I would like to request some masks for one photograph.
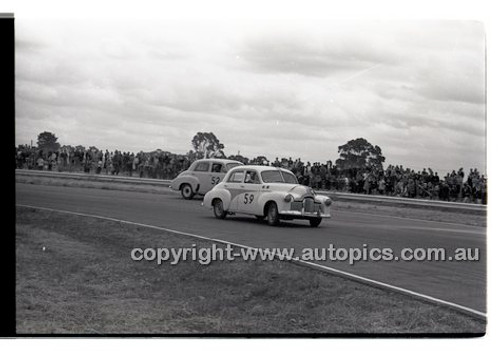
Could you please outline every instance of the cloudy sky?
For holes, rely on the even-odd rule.
[[[382,148],[387,164],[401,164],[418,169],[430,167],[443,173],[461,166],[467,168],[476,167],[484,172],[486,167],[485,68],[485,32],[480,22],[427,21],[423,22],[284,21],[220,22],[130,21],[36,20],[16,20],[16,144],[28,144],[45,130],[55,133],[61,144],[92,146],[111,150],[150,151],[158,148],[184,154],[191,148],[190,141],[197,131],[213,131],[226,146],[226,155],[240,153],[245,156],[290,157],[313,161],[336,160],[339,146],[354,138],[363,137]]]

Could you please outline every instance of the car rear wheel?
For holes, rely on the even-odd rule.
[[[224,210],[223,203],[220,199],[215,199],[213,205],[214,216],[219,219],[224,219],[227,215],[227,211]]]
[[[274,226],[278,225],[280,222],[278,208],[276,204],[277,203],[272,202],[268,207],[267,214],[267,221],[269,225]]]
[[[322,218],[314,218],[309,220],[311,228],[312,227],[318,227],[322,220]]]
[[[189,200],[193,198],[194,194],[194,193],[191,186],[188,184],[183,184],[181,188],[181,193],[184,199],[185,199]]]

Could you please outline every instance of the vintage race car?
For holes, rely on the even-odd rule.
[[[236,166],[242,165],[242,163],[237,161],[225,159],[204,159],[195,161],[188,170],[181,172],[171,183],[170,187],[175,190],[180,190],[182,195],[186,199],[192,199],[195,194],[203,195],[213,188],[213,186],[219,183],[230,169]]]
[[[304,219],[309,220],[311,226],[316,227],[320,224],[323,218],[329,218],[332,201],[329,197],[317,195],[310,187],[299,185],[295,175],[288,170],[280,168],[267,166],[239,166],[231,169],[222,181],[205,194],[202,205],[208,208],[212,208],[216,218],[223,219],[229,214],[241,213],[255,216],[260,219],[266,219],[269,225],[277,225],[282,220]]]

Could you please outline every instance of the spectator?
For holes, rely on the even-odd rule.
[[[286,168],[295,174],[300,184],[319,189],[415,198],[425,198],[446,201],[458,201],[487,204],[487,179],[475,169],[470,169],[466,178],[463,168],[453,170],[441,179],[438,173],[429,168],[416,172],[401,165],[389,165],[384,169],[353,169],[346,171],[339,171],[332,161],[322,162],[304,162],[299,158],[294,160],[290,157],[281,159],[277,158],[270,165]],[[113,152],[103,151],[95,147],[86,148],[82,146],[63,146],[59,150],[45,154],[36,148],[26,145],[19,145],[15,150],[15,168],[60,171],[71,171],[100,174],[104,170],[105,174],[135,176],[151,178],[173,179],[194,161],[192,154],[178,155],[160,150],[147,153],[142,151],[136,154],[117,150]]]

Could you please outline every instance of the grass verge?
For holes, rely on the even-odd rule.
[[[290,263],[275,261],[271,262],[217,261],[205,266],[191,260],[174,265],[131,261],[130,254],[132,248],[163,247],[171,248],[190,247],[195,244],[199,247],[209,247],[211,243],[132,225],[125,225],[109,221],[18,207],[16,235],[16,324],[18,333],[71,334],[157,333],[162,334],[189,333],[199,334],[210,333],[262,333],[266,334],[293,333],[484,333],[485,322],[449,309]]]

